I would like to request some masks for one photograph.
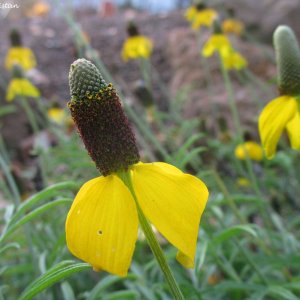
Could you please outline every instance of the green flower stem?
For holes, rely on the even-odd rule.
[[[238,143],[240,143],[240,144],[244,142],[243,135],[241,129],[241,124],[237,107],[234,99],[234,95],[232,86],[229,75],[226,69],[220,56],[219,55],[220,61],[221,69],[228,97],[229,104],[236,132],[237,132]],[[257,195],[257,196],[262,197],[258,184],[256,177],[253,171],[253,167],[252,162],[248,155],[246,155],[246,166],[255,191]]]
[[[248,85],[249,81],[243,73],[239,72],[236,72],[237,77],[239,81],[242,85],[247,86],[248,91],[251,96],[251,97],[256,104],[257,108],[260,110],[261,110],[264,104],[259,97],[258,92],[257,94],[257,89],[253,88],[253,86]]]
[[[183,300],[185,299],[176,281],[168,264],[162,249],[159,244],[155,236],[149,223],[140,207],[139,203],[132,184],[131,176],[130,172],[120,172],[117,174],[124,183],[128,188],[132,195],[135,201],[138,213],[139,221],[143,231],[145,235],[149,245],[163,273],[170,288],[172,294],[175,300]]]
[[[241,129],[241,124],[237,107],[234,98],[233,88],[231,82],[229,75],[223,63],[221,56],[219,56],[221,68],[222,73],[228,97],[229,104],[237,136],[238,143],[243,143],[244,141]],[[263,198],[263,196],[260,190],[255,174],[254,174],[252,161],[247,154],[245,159],[246,165],[247,170],[255,192],[258,197]],[[272,223],[270,219],[270,215],[265,210],[261,209],[261,213],[264,218],[266,224],[271,230],[272,226]]]
[[[19,97],[20,103],[25,112],[30,123],[32,129],[35,135],[36,134],[39,132],[39,127],[37,123],[36,119],[33,112],[31,108],[28,104],[28,102],[29,100],[24,97]]]
[[[208,63],[206,58],[202,56],[202,50],[203,45],[201,42],[201,30],[196,31],[196,41],[199,51],[200,57],[200,61],[201,65],[204,75],[205,82],[207,87],[208,96],[212,115],[216,121],[218,113],[217,115],[218,108],[215,102],[213,101],[212,101],[214,96],[213,81],[211,69]]]
[[[11,191],[12,196],[16,206],[17,206],[20,204],[21,200],[20,194],[18,188],[12,175],[10,171],[9,167],[6,162],[5,159],[4,160],[1,154],[0,155],[0,166],[6,178]]]
[[[141,73],[143,77],[143,79],[146,85],[150,92],[151,91],[152,91],[151,67],[151,65],[149,61],[149,59],[141,58],[139,60],[139,65]]]
[[[274,95],[273,94],[270,85],[265,84],[264,81],[257,77],[254,73],[247,69],[244,69],[243,72],[248,80],[253,82],[255,86],[258,86],[266,95],[267,96],[271,99],[272,99]]]

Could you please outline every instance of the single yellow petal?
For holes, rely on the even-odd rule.
[[[8,89],[7,88],[6,100],[9,102],[16,98],[18,96],[31,97],[36,98],[40,96],[40,92],[39,91],[28,79],[24,78],[13,78],[9,84]]]
[[[224,65],[225,68],[229,70],[232,69],[240,70],[246,67],[247,66],[247,62],[245,58],[239,53],[233,50],[226,53],[223,52],[222,58]]]
[[[95,270],[104,270],[108,272],[122,276],[126,276],[131,261],[137,237],[138,227],[138,218],[134,200],[129,191],[122,181],[116,175],[112,175],[105,177],[99,177],[91,180],[85,183],[78,193],[67,216],[66,225],[66,236],[68,248],[75,256],[91,264]]]
[[[300,150],[300,112],[298,111],[293,118],[287,125],[287,130],[291,145],[292,148],[296,150]]]
[[[146,216],[151,222],[162,234],[167,239],[179,250],[177,257],[180,263],[187,267],[193,267],[200,219],[205,207],[208,197],[208,190],[204,183],[196,177],[183,173],[173,166],[164,163],[156,162],[158,163],[140,164],[135,165],[132,169],[132,180],[134,189],[141,207]]]
[[[260,136],[264,150],[267,158],[271,159],[275,154],[278,142],[283,130],[286,126],[289,121],[294,117],[297,110],[297,102],[295,98],[291,96],[282,96],[273,100],[267,104],[261,113],[259,119],[259,130]]]

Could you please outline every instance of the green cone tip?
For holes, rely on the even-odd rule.
[[[274,33],[273,38],[274,45],[276,56],[277,67],[278,77],[278,83],[280,94],[285,95],[300,95],[300,52],[298,42],[295,35],[293,31],[290,27],[283,25],[280,26],[278,26]]]
[[[69,73],[69,83],[70,87],[71,101],[81,101],[87,99],[91,99],[104,88],[108,86],[107,85],[98,69],[94,64],[89,61],[85,59],[78,59],[71,65]]]

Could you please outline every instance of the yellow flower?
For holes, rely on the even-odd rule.
[[[30,16],[47,16],[45,15],[49,14],[50,8],[49,4],[43,1],[40,1],[35,4],[34,5],[30,11]]]
[[[48,108],[47,114],[49,119],[55,123],[62,125],[66,121],[67,117],[65,110],[58,107],[53,107],[49,109]]]
[[[232,69],[240,70],[246,67],[247,65],[248,64],[246,59],[238,52],[234,50],[232,50],[222,56],[222,60],[224,64],[224,67],[229,70]]]
[[[208,190],[204,183],[199,179],[193,176],[185,174],[174,166],[161,162],[149,163],[141,163],[134,136],[122,108],[117,94],[111,84],[106,84],[97,68],[91,63],[83,59],[79,59],[71,65],[69,77],[72,98],[68,105],[82,139],[90,155],[103,175],[86,182],[78,192],[68,214],[66,222],[66,239],[69,250],[77,257],[91,264],[95,270],[103,270],[122,276],[127,275],[138,235],[139,216],[142,220],[140,209],[146,217],[166,239],[178,249],[177,260],[185,267],[193,267],[200,220],[208,198]],[[86,85],[86,73],[90,81]]]
[[[198,11],[196,7],[194,5],[192,6],[191,6],[186,10],[185,15],[186,20],[192,22],[196,15]]]
[[[24,78],[13,78],[9,84],[6,95],[6,99],[9,103],[10,102],[19,96],[30,97],[36,98],[40,96],[40,92],[39,91],[28,79]]]
[[[238,186],[243,187],[248,187],[250,186],[250,182],[247,178],[241,177],[239,178],[238,178],[236,182]]]
[[[69,212],[66,223],[67,243],[70,250],[74,255],[91,264],[95,270],[104,270],[122,276],[126,275],[130,265],[138,232],[138,217],[134,199],[126,186],[115,173],[105,177],[101,176],[85,183],[78,193]],[[178,249],[177,260],[184,266],[190,268],[194,266],[194,259],[200,219],[208,197],[208,191],[204,183],[196,177],[186,174],[173,166],[160,162],[154,163],[140,163],[130,166],[130,172],[132,177],[133,187],[142,210],[146,216],[164,237]]]
[[[186,19],[190,22],[193,29],[198,29],[202,27],[202,26],[207,27],[211,27],[215,18],[217,17],[217,13],[214,9],[206,8],[199,10],[194,6],[190,6],[186,11],[185,15]]]
[[[235,148],[235,155],[238,159],[243,160],[244,160],[248,157],[247,156],[251,159],[257,161],[261,161],[263,157],[263,152],[261,146],[257,143],[253,141],[248,141],[244,143],[239,145]]]
[[[231,44],[228,38],[223,34],[213,34],[204,45],[202,51],[202,55],[205,57],[209,57],[213,55],[216,50],[223,58],[223,56],[228,55],[232,48]]]
[[[124,61],[128,61],[130,59],[146,58],[146,59],[150,57],[151,53],[152,53],[153,45],[151,40],[145,36],[141,35],[134,35],[136,36],[131,36],[127,38],[123,45],[122,53],[122,57]]]
[[[5,59],[5,65],[6,69],[11,71],[12,70],[14,65],[17,64],[21,66],[23,70],[29,70],[35,67],[36,65],[36,60],[34,55],[30,48],[22,47],[13,47],[11,48],[10,48],[8,53]]]
[[[244,24],[240,21],[233,18],[231,18],[223,21],[222,26],[222,30],[225,34],[232,33],[233,33],[237,35],[241,35],[244,30]]]
[[[286,129],[290,140],[291,146],[294,149],[300,149],[300,107],[299,100],[292,96],[285,95],[277,98],[268,103],[263,110],[260,115],[259,120],[259,130],[262,143],[267,158],[270,159],[274,156],[277,146],[279,139],[284,129]]]

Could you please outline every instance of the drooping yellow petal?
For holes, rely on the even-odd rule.
[[[106,177],[99,177],[91,180],[84,184],[78,193],[67,216],[66,225],[66,237],[69,250],[77,257],[91,264],[95,270],[104,270],[122,276],[126,276],[131,261],[137,237],[138,227],[138,218],[134,200],[129,191],[122,181],[116,175],[111,175]]]
[[[290,140],[291,146],[293,149],[300,150],[300,113],[298,110],[292,120],[288,123],[286,128],[287,128],[288,135]]]
[[[6,95],[6,99],[9,103],[10,102],[19,96],[29,97],[36,98],[40,96],[40,92],[39,91],[28,79],[24,78],[13,78],[9,84]]]
[[[227,53],[225,52],[222,57],[222,60],[224,64],[224,67],[229,70],[232,69],[240,70],[246,67],[247,65],[247,61],[241,54],[236,51],[232,50]]]
[[[230,42],[228,38],[223,34],[213,34],[204,45],[202,50],[202,54],[204,57],[208,57],[212,56],[217,50],[221,56],[226,55],[231,51],[232,47]]]
[[[152,52],[153,46],[152,41],[148,38],[146,36],[138,35],[136,36],[132,36],[127,39],[124,43],[122,51],[122,57],[124,61],[127,61],[128,59],[149,58]]]
[[[178,261],[184,266],[189,268],[194,266],[194,259],[200,219],[205,207],[208,197],[208,190],[204,183],[196,177],[183,173],[173,166],[164,163],[156,162],[158,163],[137,164],[132,169],[132,180],[134,189],[141,207],[146,216],[162,234],[168,240],[180,250],[177,256]]]
[[[17,64],[21,66],[23,70],[27,71],[35,67],[37,63],[34,54],[31,50],[30,48],[22,47],[13,47],[11,48],[10,48],[5,59],[5,65],[6,69],[11,70],[15,64]]]
[[[286,126],[289,121],[294,117],[297,111],[297,102],[295,98],[291,96],[282,96],[273,100],[267,104],[261,113],[259,119],[259,131],[263,147],[267,158],[270,159],[274,156],[277,146],[278,142],[283,130]]]

